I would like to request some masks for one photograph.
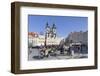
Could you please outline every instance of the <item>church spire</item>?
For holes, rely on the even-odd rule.
[[[54,22],[52,28],[55,29],[56,29],[56,26]]]

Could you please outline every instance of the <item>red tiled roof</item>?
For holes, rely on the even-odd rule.
[[[28,32],[28,35],[32,35],[30,36],[34,37],[38,36],[38,33],[34,32]]]

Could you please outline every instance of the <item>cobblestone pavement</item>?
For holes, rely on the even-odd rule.
[[[65,54],[60,55],[62,54],[58,54],[55,56],[41,57],[40,52],[40,50],[36,49],[29,49],[28,52],[29,50],[28,55],[28,60],[54,60],[58,59],[56,60],[60,59],[58,60],[63,59],[76,59],[83,58],[87,58],[89,56],[86,54],[82,54],[78,55],[80,54],[76,54],[73,56],[69,56]],[[56,52],[56,53],[60,53],[58,52],[60,51]]]

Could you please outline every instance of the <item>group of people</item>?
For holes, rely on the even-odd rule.
[[[55,54],[56,48],[53,46],[43,46],[39,49],[40,51],[40,55],[44,57],[48,57]]]
[[[39,52],[38,57],[43,58],[47,58],[51,56],[55,57],[61,55],[62,56],[66,56],[64,55],[69,56],[74,56],[76,54],[74,53],[79,53],[80,55],[81,50],[80,46],[74,46],[76,45],[69,47],[65,45],[62,46],[58,45],[54,45],[42,46],[42,45],[38,48],[39,50]]]
[[[41,46],[39,50],[40,50],[40,55],[43,57],[56,56],[59,54],[60,55],[66,54],[71,55],[71,53],[69,47],[65,46],[66,45],[62,46],[58,46],[60,45],[56,46],[50,45],[52,46]],[[60,53],[57,53],[58,52]],[[65,54],[65,52],[66,52],[66,53]]]

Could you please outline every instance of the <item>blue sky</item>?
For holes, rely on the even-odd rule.
[[[29,15],[28,18],[28,31],[31,32],[36,32],[41,33],[39,32],[44,32],[47,21],[49,25],[49,26],[53,26],[52,25],[54,22],[57,28],[57,35],[61,37],[65,37],[66,36],[71,32],[77,31],[75,32],[83,31],[87,31],[88,29],[88,18],[86,17],[82,17],[68,16],[53,16],[39,15]]]

